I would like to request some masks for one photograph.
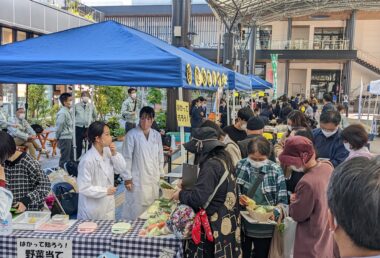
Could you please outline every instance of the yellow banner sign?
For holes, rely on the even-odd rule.
[[[176,100],[176,110],[177,122],[179,127],[189,127],[191,126],[190,122],[189,107],[189,103],[184,101]]]

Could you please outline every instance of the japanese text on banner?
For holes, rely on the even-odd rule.
[[[23,238],[18,238],[17,241],[17,258],[33,258],[37,257],[42,258],[72,258],[72,240],[61,240],[45,239]]]
[[[191,127],[190,122],[189,107],[189,103],[184,101],[176,100],[176,110],[177,122],[179,127]]]

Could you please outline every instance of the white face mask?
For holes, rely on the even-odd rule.
[[[84,103],[88,103],[89,101],[89,97],[83,97],[82,99]]]
[[[297,168],[293,165],[291,165],[290,168],[291,169],[296,172],[304,172],[304,168],[303,167]]]
[[[25,113],[23,113],[19,115],[19,119],[21,119],[21,120],[25,119]]]
[[[241,129],[245,131],[247,130],[247,124],[245,123],[241,125]]]
[[[345,142],[343,143],[345,148],[347,151],[351,151],[352,150],[350,144],[347,142]]]
[[[332,132],[326,131],[323,129],[322,128],[322,132],[326,138],[328,138],[334,135],[338,130],[338,128],[337,128]]]
[[[252,166],[256,168],[260,168],[266,165],[267,165],[268,161],[267,160],[261,161],[255,161],[250,158],[248,158],[248,160]]]
[[[289,131],[293,131],[291,130],[293,129],[291,125],[287,125]]]
[[[137,96],[137,94],[136,93],[132,93],[131,96],[134,100]]]

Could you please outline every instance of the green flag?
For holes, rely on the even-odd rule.
[[[277,97],[277,74],[278,58],[278,54],[271,54],[271,59],[273,74],[273,98],[276,99]]]

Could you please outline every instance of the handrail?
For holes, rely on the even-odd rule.
[[[265,49],[272,50],[349,50],[349,40],[315,40],[311,41],[307,40],[300,40],[267,40],[269,41],[263,40],[258,40],[256,46],[258,50],[267,50]]]
[[[101,12],[93,8],[83,4],[76,0],[32,0],[32,1],[47,5],[58,9],[64,10],[72,14],[93,22],[100,22],[104,20],[104,13]]]
[[[376,57],[375,57],[368,53],[360,49],[358,49],[357,54],[358,58],[370,64],[376,66],[379,70],[380,68],[380,59]]]

